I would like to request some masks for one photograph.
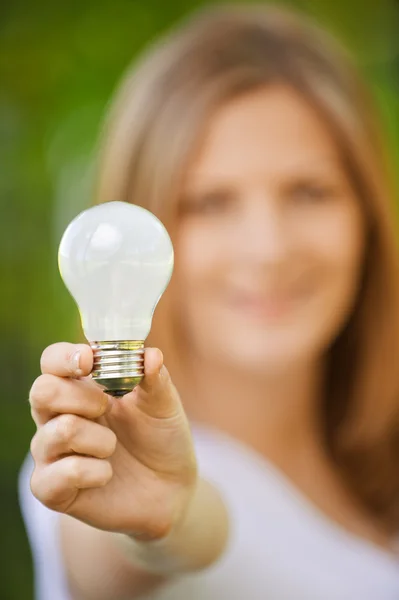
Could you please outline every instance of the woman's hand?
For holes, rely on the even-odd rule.
[[[48,347],[42,355],[41,363],[42,375],[37,378],[30,391],[31,414],[38,428],[31,442],[31,452],[35,462],[31,483],[32,493],[47,507],[70,515],[99,529],[126,533],[142,539],[162,538],[183,519],[197,482],[197,467],[189,425],[178,394],[163,363],[162,353],[153,347],[145,350],[145,376],[140,385],[122,398],[110,398],[89,376],[94,361],[90,346],[59,343]]]

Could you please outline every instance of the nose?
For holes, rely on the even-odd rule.
[[[240,224],[241,255],[244,260],[270,266],[282,264],[287,259],[291,252],[292,244],[292,233],[283,210],[274,202],[263,197],[254,202],[248,203]]]

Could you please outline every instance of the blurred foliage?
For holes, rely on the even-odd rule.
[[[205,3],[192,0],[112,0],[86,0],[51,3],[38,0],[34,3],[23,0],[3,0],[0,9],[0,319],[1,342],[0,351],[1,379],[0,458],[1,478],[0,489],[1,539],[0,599],[5,600],[32,599],[32,570],[30,553],[17,505],[16,478],[35,428],[31,420],[27,401],[30,385],[39,372],[39,358],[44,346],[60,340],[75,340],[79,334],[76,327],[77,313],[75,305],[62,284],[57,269],[57,247],[63,230],[71,218],[90,203],[91,167],[93,153],[102,116],[116,83],[134,55],[157,35],[194,8]],[[388,138],[395,164],[399,164],[398,90],[399,86],[399,9],[393,0],[298,0],[291,3],[311,13],[340,37],[355,54],[357,62],[368,78],[376,93],[387,126]]]

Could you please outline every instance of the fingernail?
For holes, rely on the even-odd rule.
[[[72,355],[71,360],[72,370],[76,375],[80,376],[84,373],[83,372],[80,368],[81,351],[79,350],[78,350]]]

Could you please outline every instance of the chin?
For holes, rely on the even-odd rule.
[[[230,344],[226,346],[226,337],[223,341],[223,347],[219,346],[219,355],[225,364],[229,364],[233,368],[257,374],[284,372],[300,365],[305,365],[317,359],[323,352],[322,344],[317,344],[315,339],[310,339],[305,336],[293,336],[291,331],[289,336],[270,335],[269,340],[266,332],[261,338],[249,336],[232,340]],[[214,350],[219,345],[215,341]]]

